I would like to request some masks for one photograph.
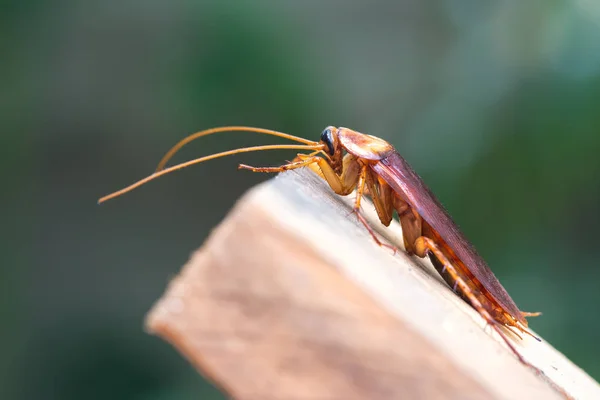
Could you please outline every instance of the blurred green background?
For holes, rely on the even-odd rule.
[[[531,322],[532,328],[596,378],[600,377],[597,342],[600,332],[599,246],[600,206],[600,3],[594,0],[505,2],[473,0],[391,1],[123,1],[0,1],[0,88],[2,208],[1,275],[0,399],[221,399],[168,344],[143,332],[143,317],[169,281],[246,190],[268,176],[235,170],[238,162],[275,166],[292,156],[289,152],[250,154],[219,160],[170,175],[100,207],[97,198],[147,175],[175,141],[195,131],[213,126],[243,124],[280,130],[315,140],[326,125],[346,126],[387,139],[409,160],[446,206],[521,308],[545,313]],[[195,142],[178,154],[175,162],[234,147],[274,142],[271,138],[232,132]]]

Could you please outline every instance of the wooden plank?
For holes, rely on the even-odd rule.
[[[557,385],[577,399],[600,398],[600,385],[545,342],[539,343],[529,338],[514,341],[519,351],[546,374],[541,377],[519,363],[497,336],[491,333],[477,313],[450,291],[428,262],[379,248],[349,212],[351,197],[343,199],[332,194],[328,187],[309,170],[300,170],[282,174],[247,193],[168,287],[147,318],[147,329],[170,342],[207,377],[236,399],[388,399],[392,398],[463,399],[557,399],[561,397],[552,385]],[[391,242],[401,244],[401,228],[395,223],[387,230],[377,222],[371,205],[367,201],[363,207],[376,228]]]

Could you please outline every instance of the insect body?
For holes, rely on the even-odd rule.
[[[526,329],[528,324],[525,317],[540,314],[521,312],[509,295],[433,194],[405,160],[390,144],[379,138],[357,132],[347,128],[328,127],[321,134],[321,143],[325,145],[326,159],[315,155],[311,156],[299,155],[294,162],[277,168],[254,168],[243,164],[239,167],[257,172],[277,172],[305,166],[317,166],[320,174],[337,194],[346,195],[356,190],[354,212],[369,231],[377,243],[382,245],[365,219],[359,212],[361,199],[368,190],[380,220],[386,226],[390,225],[395,209],[401,223],[405,248],[408,253],[423,257],[428,256],[444,280],[496,330],[522,362],[522,357],[506,337],[500,326],[513,327],[532,336]]]
[[[177,169],[212,159],[242,152],[276,149],[296,149],[313,150],[308,154],[300,154],[291,162],[279,167],[253,167],[241,164],[239,168],[259,172],[275,173],[298,168],[309,167],[325,179],[334,192],[344,196],[356,191],[353,211],[379,245],[395,248],[380,241],[360,211],[361,200],[366,194],[371,198],[381,222],[388,227],[396,211],[402,227],[404,244],[407,252],[422,258],[429,257],[436,269],[453,290],[472,306],[501,337],[522,363],[528,365],[507,337],[502,327],[511,328],[534,337],[528,330],[526,317],[540,314],[521,312],[509,295],[436,198],[410,166],[390,144],[379,138],[357,132],[347,128],[329,126],[323,131],[319,143],[279,132],[264,129],[244,127],[222,127],[199,132],[184,139],[171,149],[160,162],[156,172],[148,177],[126,188],[100,199],[101,202],[120,195],[140,185]],[[302,145],[273,145],[249,147],[215,154],[163,169],[167,161],[184,145],[194,139],[211,134],[226,131],[250,131],[282,137],[302,143]]]

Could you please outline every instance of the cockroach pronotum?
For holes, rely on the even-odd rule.
[[[121,190],[101,198],[99,203],[121,195],[149,181],[181,168],[213,159],[244,152],[281,149],[313,150],[308,154],[298,154],[293,161],[278,167],[253,167],[241,164],[239,168],[259,172],[275,173],[305,167],[309,167],[323,178],[336,194],[344,196],[356,191],[353,212],[379,245],[398,249],[380,241],[367,221],[360,212],[361,198],[366,195],[371,198],[381,223],[388,227],[396,211],[402,228],[404,245],[406,253],[423,258],[428,257],[438,272],[452,289],[478,312],[484,319],[500,336],[520,361],[529,366],[510,341],[502,328],[506,328],[519,337],[515,330],[529,335],[539,341],[528,329],[527,318],[541,314],[521,311],[491,271],[483,259],[465,237],[438,200],[405,160],[389,143],[379,138],[346,128],[329,126],[322,131],[320,141],[316,142],[280,132],[266,129],[240,126],[231,126],[205,130],[188,136],[175,145],[161,160],[155,173]],[[245,131],[277,136],[297,142],[302,145],[268,145],[248,147],[222,152],[185,162],[165,169],[165,164],[184,145],[199,137],[226,131]]]

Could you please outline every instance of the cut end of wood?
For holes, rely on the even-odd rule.
[[[378,247],[349,213],[348,200],[333,195],[328,187],[309,170],[287,172],[253,189],[243,197],[167,288],[166,292],[147,316],[147,329],[170,343],[206,377],[235,399],[388,399],[392,398],[465,399],[557,399],[562,397],[547,382],[522,365],[485,326],[478,314],[449,290],[428,263]],[[528,361],[544,372],[548,379],[575,398],[600,398],[600,388],[596,382],[548,344],[525,338],[514,344]],[[386,230],[375,219],[372,225],[394,243],[402,243],[400,227],[394,223]],[[372,204],[365,203],[363,211],[373,219]]]

